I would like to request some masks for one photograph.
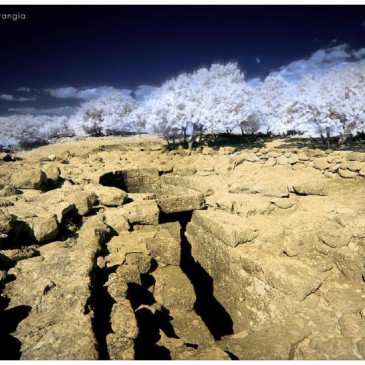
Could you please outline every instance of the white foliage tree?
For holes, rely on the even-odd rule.
[[[10,146],[27,147],[45,143],[51,139],[72,136],[73,134],[71,129],[69,126],[67,117],[63,116],[33,115],[28,114],[26,115],[13,115],[0,118],[1,131],[0,140],[0,145],[6,147]]]
[[[136,100],[129,96],[125,96],[118,93],[112,93],[97,99],[84,103],[83,103],[77,113],[70,118],[70,123],[75,131],[76,135],[91,135],[96,136],[134,132],[138,127],[128,118],[129,114],[138,106]]]
[[[365,118],[365,101],[363,97],[365,90],[365,64],[355,63],[343,66],[343,65],[336,67],[324,74],[310,74],[303,77],[298,85],[296,101],[292,109],[297,128],[302,131],[312,136],[320,136],[326,143],[329,148],[330,136],[340,136],[342,140],[346,139],[349,135],[363,130]]]
[[[291,110],[296,100],[296,95],[297,89],[296,85],[287,81],[282,76],[276,75],[278,76],[268,76],[263,83],[258,86],[256,98],[256,109],[263,126],[265,126],[267,130],[275,134],[282,134],[295,129],[296,125],[293,114]]]
[[[185,136],[190,135],[193,139],[198,135],[204,132],[214,134],[230,131],[240,126],[256,112],[256,107],[252,102],[253,90],[246,85],[243,74],[235,63],[229,63],[225,65],[213,64],[209,69],[202,68],[190,74],[181,74],[176,78],[166,82],[149,96],[140,107],[136,113],[140,119],[146,122],[147,130],[163,134],[168,137]]]

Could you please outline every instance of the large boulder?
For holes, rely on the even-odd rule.
[[[288,187],[289,192],[294,193],[298,195],[315,195],[324,196],[328,194],[328,190],[327,186],[324,181],[323,181],[319,179],[308,179],[304,180],[304,179],[293,183],[290,185]]]
[[[236,247],[237,245],[253,241],[259,234],[258,230],[254,227],[250,227],[245,219],[235,214],[227,213],[229,212],[206,210],[208,211],[195,211],[193,214],[192,222],[201,227],[212,235],[231,247]]]
[[[103,213],[105,221],[105,223],[115,230],[118,234],[119,234],[130,229],[130,226],[127,220],[123,215],[122,213],[124,212],[123,208],[118,207],[120,208],[112,208],[106,209],[104,213]]]
[[[161,267],[157,268],[152,274],[156,282],[155,285],[154,296],[157,303],[169,310],[176,309],[184,310],[188,312],[192,310],[196,299],[193,286],[189,280],[179,267],[170,265],[171,266]]]
[[[93,309],[89,304],[92,297],[91,289],[94,285],[93,280],[95,258],[108,231],[107,226],[97,216],[87,219],[79,232],[79,236],[76,244],[70,247],[64,242],[52,242],[39,248],[41,256],[19,261],[15,267],[8,272],[17,278],[6,286],[5,295],[11,298],[10,307],[25,306],[32,309],[26,318],[21,321],[13,334],[19,341],[21,345],[20,353],[22,360],[31,359],[49,360],[54,359],[80,359],[89,360],[98,358],[97,343],[93,329]]]
[[[50,215],[48,216],[39,216],[32,219],[31,227],[35,238],[40,243],[56,239],[59,233],[59,229],[57,219],[55,215]]]
[[[47,177],[45,173],[39,168],[33,168],[29,169],[20,169],[13,174],[11,181],[14,186],[21,189],[34,189],[41,190],[47,186]]]
[[[145,200],[147,201],[138,201],[132,202],[123,206],[120,210],[120,214],[131,224],[148,225],[157,225],[159,222],[159,215],[160,211],[155,201]]]
[[[181,189],[185,191],[178,191],[180,190],[174,191],[176,187],[170,186],[171,194],[164,194],[159,196],[157,200],[158,205],[163,212],[168,214],[202,209],[205,204],[204,199],[204,195],[198,192],[191,189]]]
[[[110,187],[94,184],[89,184],[84,187],[86,191],[94,192],[98,198],[99,204],[113,207],[120,206],[125,203],[129,195],[124,191],[118,188],[114,187]]]
[[[47,178],[48,182],[49,185],[54,186],[58,183],[61,173],[60,169],[57,166],[53,165],[48,165],[43,167],[42,168],[43,172],[45,173]]]
[[[181,257],[181,249],[180,240],[175,238],[166,230],[162,230],[156,233],[155,237],[147,241],[147,247],[149,251],[151,256],[161,265],[172,265],[179,266]]]

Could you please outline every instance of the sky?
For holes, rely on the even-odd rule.
[[[73,112],[80,103],[114,91],[141,96],[147,91],[182,72],[189,72],[216,62],[237,61],[248,79],[263,78],[272,73],[278,73],[287,78],[294,80],[304,72],[314,71],[319,72],[341,62],[365,58],[365,5],[255,5],[206,5],[202,6],[192,5],[85,5],[81,6],[57,5],[8,6],[0,5],[0,115],[25,112],[65,114]]]

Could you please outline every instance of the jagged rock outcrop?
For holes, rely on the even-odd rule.
[[[10,303],[0,308],[0,319],[10,317],[16,322],[10,329],[0,329],[1,338],[11,338],[19,345],[19,353],[9,357],[24,359],[109,359],[122,360],[161,359],[186,360],[363,359],[365,355],[364,310],[365,243],[364,196],[365,157],[359,152],[327,152],[307,149],[263,148],[239,150],[234,147],[202,148],[190,152],[183,150],[167,151],[161,143],[138,137],[131,143],[128,139],[92,139],[48,146],[29,152],[21,152],[14,158],[4,157],[0,165],[0,290]]]

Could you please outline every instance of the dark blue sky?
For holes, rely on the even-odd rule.
[[[37,6],[28,6],[0,6],[0,13],[24,13],[27,19],[15,21],[0,19],[0,94],[13,94],[21,86],[40,89],[70,86],[80,87],[99,86],[112,86],[120,88],[134,88],[140,84],[157,85],[183,71],[190,71],[216,61],[237,61],[249,77],[264,77],[271,71],[296,59],[309,57],[311,53],[320,48],[327,48],[332,40],[336,39],[336,44],[348,43],[353,48],[365,47],[365,6],[347,6],[341,5],[319,6],[300,5],[221,6],[156,5],[90,6]],[[62,100],[49,97],[27,102],[29,106],[71,104]],[[0,108],[5,108],[20,104],[20,102],[0,101]],[[256,57],[262,62],[257,63]]]

